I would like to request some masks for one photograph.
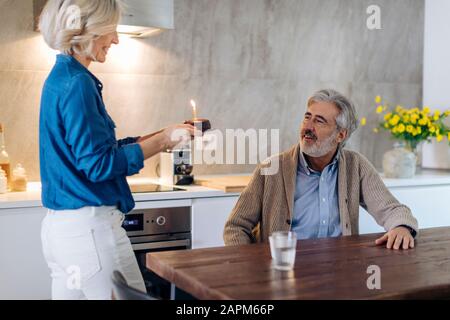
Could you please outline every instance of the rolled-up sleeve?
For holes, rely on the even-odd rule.
[[[126,156],[127,162],[127,176],[130,176],[136,174],[143,168],[144,164],[144,157],[143,152],[140,146],[140,145],[133,143],[134,144],[129,144],[125,145],[119,149],[123,150]]]
[[[384,227],[387,232],[399,226],[406,226],[414,230],[414,234],[418,232],[418,221],[413,215],[409,207],[399,202],[385,185],[379,174],[371,163],[366,158],[360,158],[360,165],[361,178],[360,187],[360,205],[370,214],[371,214],[379,225]]]
[[[137,142],[140,137],[128,137],[123,139],[117,140],[118,144],[119,148],[120,147],[131,144],[137,143]]]
[[[93,182],[107,181],[120,176],[128,176],[138,173],[144,166],[144,157],[141,148],[138,144],[120,144],[116,141],[113,128],[108,123],[106,113],[102,104],[101,97],[92,79],[87,74],[80,74],[72,79],[71,83],[61,107],[61,115],[65,133],[65,139],[72,152],[74,163],[77,169],[85,174],[87,179]]]

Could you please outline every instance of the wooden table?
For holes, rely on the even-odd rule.
[[[435,228],[421,230],[414,249],[403,251],[388,250],[383,246],[375,246],[374,241],[382,234],[375,234],[313,240],[299,240],[297,246],[295,268],[291,271],[279,271],[272,268],[269,244],[259,244],[180,251],[172,251],[147,254],[147,267],[179,288],[199,299],[275,299],[279,300],[294,299],[379,299],[450,298],[450,228]],[[379,265],[381,276],[381,289],[368,290],[367,281],[372,274],[368,274],[367,270],[370,265]]]

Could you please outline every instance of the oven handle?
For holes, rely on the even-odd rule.
[[[132,244],[132,247],[134,251],[140,250],[159,249],[164,248],[185,247],[190,247],[190,240],[188,239],[183,239],[185,240],[165,241],[161,241],[146,243],[142,243]]]

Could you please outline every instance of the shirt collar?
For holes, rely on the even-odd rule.
[[[317,173],[319,172],[315,170],[310,167],[305,157],[305,156],[301,150],[300,150],[299,154],[298,169],[303,171],[307,173],[309,175],[312,173]],[[336,165],[339,160],[340,155],[341,151],[339,147],[332,161],[327,166],[327,167]]]
[[[103,89],[103,85],[102,82],[74,57],[70,55],[64,54],[58,54],[57,57],[57,62],[65,62],[67,63],[74,68],[87,74],[93,79],[95,83],[97,88],[101,91]]]

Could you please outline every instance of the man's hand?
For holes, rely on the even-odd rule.
[[[386,248],[391,249],[397,250],[401,248],[405,250],[410,248],[414,248],[414,239],[411,234],[411,232],[406,228],[401,226],[395,228],[391,230],[375,241],[376,245],[381,245],[387,242]]]

